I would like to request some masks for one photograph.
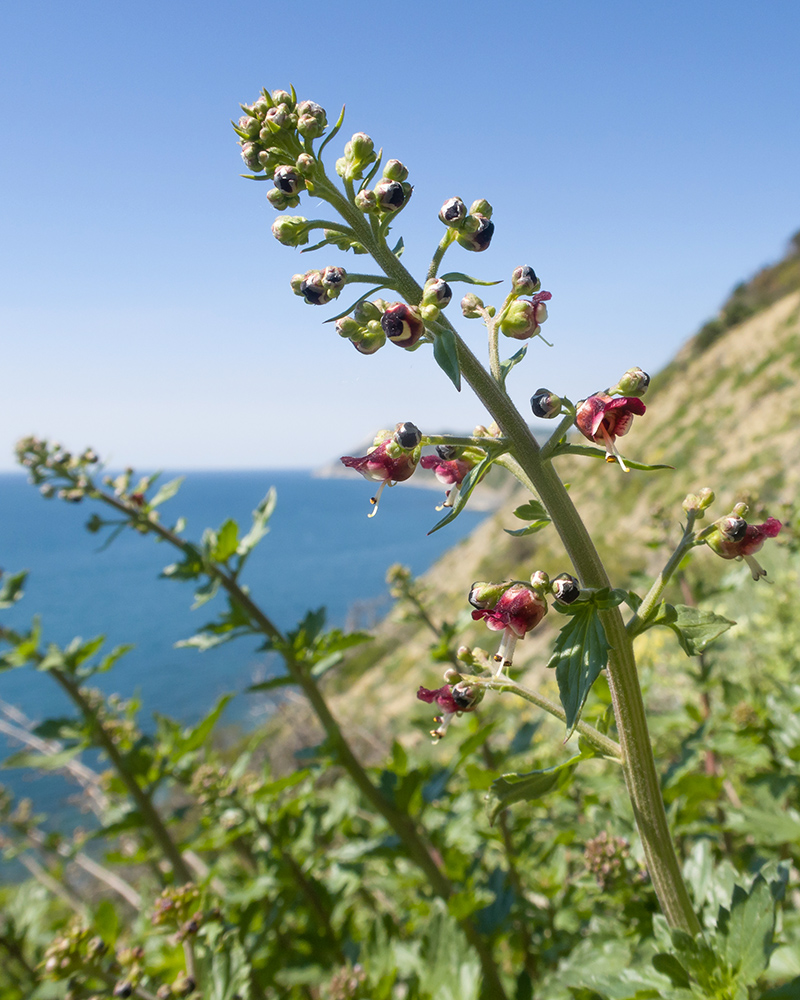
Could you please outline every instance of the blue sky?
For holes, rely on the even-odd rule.
[[[328,313],[304,305],[287,287],[291,274],[315,265],[354,263],[333,249],[302,257],[273,240],[265,187],[238,178],[243,169],[228,120],[263,87],[289,87],[325,106],[332,121],[345,101],[348,118],[328,160],[353,131],[363,130],[409,167],[415,194],[394,229],[407,242],[406,262],[419,274],[442,234],[437,209],[450,195],[494,204],[496,229],[491,250],[478,256],[455,248],[445,267],[505,279],[517,264],[532,264],[553,296],[545,332],[554,348],[536,342],[510,384],[521,405],[542,384],[575,399],[612,382],[632,364],[655,372],[720,304],[735,283],[777,257],[800,224],[800,6],[793,0],[762,3],[617,0],[378,5],[308,1],[303,4],[32,2],[0,10],[0,386],[0,468],[11,468],[13,440],[33,431],[77,448],[90,444],[114,463],[167,468],[308,466],[345,452],[383,426],[410,419],[423,429],[468,428],[486,417],[468,391],[457,396],[426,350],[408,353],[391,346],[364,358],[321,323]],[[460,321],[475,349],[485,340],[479,323]],[[319,214],[306,200],[297,213]]]

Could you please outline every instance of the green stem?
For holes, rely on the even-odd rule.
[[[78,684],[69,676],[60,670],[53,668],[50,673],[77,707],[86,720],[92,725],[98,744],[106,754],[123,782],[167,860],[172,866],[176,879],[186,883],[193,881],[192,874],[150,798],[129,771],[122,756],[94,710],[86,700]]]
[[[489,678],[479,675],[475,676],[462,674],[463,681],[471,687],[479,687],[500,692],[510,692],[546,711],[562,722],[566,722],[566,714],[562,707],[544,696],[504,676]],[[603,756],[622,763],[622,751],[620,745],[580,719],[576,726],[577,732]]]
[[[542,447],[541,452],[541,456],[542,460],[546,460],[551,457],[555,449],[575,422],[575,411],[573,407],[570,412],[565,414],[551,435]]]
[[[697,515],[695,511],[688,511],[687,516],[687,523],[681,540],[664,567],[654,581],[650,589],[639,607],[627,624],[628,635],[632,638],[644,631],[647,622],[658,604],[669,581],[677,569],[686,554],[694,545],[696,540],[693,528]]]
[[[611,648],[607,671],[621,748],[626,782],[653,886],[668,923],[693,935],[700,933],[700,926],[691,904],[670,833],[654,759],[633,650],[619,608],[610,608],[599,613]],[[450,326],[456,341],[462,375],[509,440],[510,449],[546,507],[578,574],[585,586],[601,589],[610,585],[604,566],[590,536],[562,482],[549,462],[543,461],[539,447],[523,418],[501,386],[481,364],[449,322],[443,316],[441,321]],[[420,301],[421,289],[401,263],[387,248],[367,238],[363,242],[376,261],[396,283],[407,301],[416,304]],[[356,229],[350,205],[345,205],[344,218]]]
[[[432,258],[427,273],[426,280],[434,279],[437,275],[439,267],[447,250],[455,239],[456,235],[456,231],[452,229],[448,228],[442,238]]]

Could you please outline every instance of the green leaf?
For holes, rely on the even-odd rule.
[[[499,455],[488,455],[477,465],[470,470],[462,481],[456,501],[450,511],[427,533],[430,535],[455,519],[464,508],[474,488]]]
[[[500,365],[501,383],[505,386],[506,379],[510,371],[523,360],[526,354],[528,348],[526,344],[510,358],[506,360],[501,361]]]
[[[232,698],[233,694],[226,694],[221,697],[211,712],[194,727],[189,729],[176,748],[177,752],[181,754],[190,752],[200,748],[204,743],[219,719],[225,708]]]
[[[404,251],[404,241],[402,235],[398,240],[393,249],[392,248],[392,253],[399,259],[402,255]]]
[[[164,503],[176,495],[185,479],[185,477],[178,477],[162,485],[148,504],[149,508],[154,508]]]
[[[369,289],[360,296],[349,306],[337,314],[325,320],[325,323],[332,323],[347,315],[360,303],[383,289],[391,286],[386,284],[382,284]]]
[[[260,691],[274,690],[280,687],[290,685],[296,683],[291,676],[287,674],[274,677],[266,681],[254,684],[245,689],[247,693],[259,692]]]
[[[42,754],[37,752],[24,750],[16,752],[5,759],[0,766],[5,769],[14,768],[33,768],[41,770],[58,770],[67,766],[82,750],[81,745],[50,754]]]
[[[495,822],[498,813],[512,804],[521,801],[536,801],[553,791],[564,786],[570,780],[573,769],[580,760],[584,759],[583,754],[578,754],[568,760],[549,768],[523,773],[509,773],[495,780],[492,785],[490,794],[487,798],[490,823]]]
[[[3,576],[0,580],[0,609],[4,609],[10,607],[23,596],[23,586],[27,576],[27,571],[22,571],[16,574],[8,576]]]
[[[555,447],[551,457],[567,454],[606,459],[606,450],[586,445],[577,445],[565,442]],[[633,470],[644,471],[674,470],[673,466],[665,464],[649,464],[637,462],[625,457],[625,465]]]
[[[666,626],[674,631],[682,648],[688,656],[699,655],[716,639],[737,623],[715,613],[690,606],[680,605],[673,606],[662,601],[655,611],[633,634],[639,634],[656,625]]]
[[[110,670],[116,663],[119,659],[135,648],[134,644],[124,644],[115,647],[103,658],[93,671],[95,673],[104,673]]]
[[[461,377],[457,346],[454,333],[448,327],[442,327],[434,333],[433,349],[434,357],[437,363],[453,383],[458,392],[461,388]]]
[[[571,736],[592,685],[607,664],[609,646],[594,600],[573,605],[563,611],[571,616],[570,621],[560,630],[548,667],[555,668],[561,702],[566,714],[567,740]]]
[[[690,976],[675,956],[667,953],[658,953],[652,959],[652,963],[656,971],[668,977],[674,987],[689,989],[691,984]]]
[[[118,937],[119,929],[119,921],[116,909],[112,902],[107,899],[103,899],[97,905],[92,922],[94,929],[107,946],[113,946]]]
[[[202,586],[196,590],[194,595],[195,601],[191,609],[194,610],[211,600],[217,594],[220,585],[219,581],[216,577],[212,577]]]
[[[788,871],[782,867],[777,869],[776,878],[769,883],[760,873],[755,879],[749,893],[739,886],[734,887],[730,910],[721,906],[717,922],[717,941],[718,949],[744,986],[753,984],[767,967],[775,946],[774,937],[777,901],[783,897],[788,879]]]
[[[520,537],[536,533],[547,527],[553,522],[548,518],[545,520],[541,520],[533,522],[524,528],[518,529],[504,529],[505,533],[515,537]]]
[[[211,547],[210,556],[214,561],[224,563],[236,552],[239,543],[238,534],[238,525],[233,519],[227,519],[220,528],[216,536],[216,543]]]
[[[549,525],[551,520],[544,506],[538,500],[532,500],[516,508],[513,512],[515,516],[523,520],[532,521],[527,527],[520,529],[504,529],[505,532],[513,536],[518,537],[536,533]]]
[[[461,272],[453,271],[440,276],[441,280],[449,282],[454,281],[463,282],[474,285],[489,286],[500,284],[502,280],[493,281],[489,281],[478,279]]]
[[[771,989],[761,995],[760,1000],[800,1000],[800,975],[786,984]]]

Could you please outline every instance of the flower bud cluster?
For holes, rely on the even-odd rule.
[[[242,157],[247,167],[255,174],[264,173],[272,178],[275,186],[268,194],[268,200],[278,211],[297,206],[302,190],[313,191],[313,176],[317,159],[308,151],[307,142],[321,136],[328,125],[325,110],[313,101],[297,101],[294,92],[276,90],[271,93],[265,90],[252,105],[242,105],[244,114],[234,125],[242,150]]]
[[[709,488],[702,488],[697,494],[691,493],[687,494],[682,503],[683,510],[687,513],[694,512],[697,519],[703,518],[705,510],[715,501],[715,493]]]
[[[464,202],[459,197],[453,197],[444,203],[439,212],[439,220],[449,228],[456,231],[456,241],[468,251],[479,252],[486,250],[489,246],[494,232],[494,224],[491,220],[492,206],[484,198],[473,202],[468,212]]]
[[[347,273],[342,267],[328,266],[321,270],[311,270],[302,274],[295,274],[291,280],[291,286],[295,294],[303,298],[307,305],[324,305],[338,297],[347,282]]]
[[[450,302],[452,298],[452,290],[450,285],[444,280],[440,278],[430,278],[425,284],[420,305],[420,313],[424,320],[430,322],[434,321],[438,318],[440,313]]]
[[[386,341],[386,335],[381,324],[383,314],[387,307],[387,303],[380,298],[373,301],[365,300],[357,304],[351,316],[345,316],[336,321],[336,330],[341,337],[349,339],[360,353],[368,355],[373,354],[383,347]]]
[[[374,148],[374,143],[370,136],[362,132],[356,132],[344,147],[344,155],[336,161],[336,172],[345,180],[351,182],[362,178],[366,168],[378,158]]]
[[[617,883],[626,876],[626,863],[630,853],[628,842],[622,838],[609,836],[607,832],[603,831],[597,836],[587,841],[585,846],[584,857],[589,871],[595,878],[600,889],[605,892],[612,888]]]
[[[376,495],[370,501],[374,508],[370,516],[374,516],[382,490],[386,486],[405,481],[412,476],[420,460],[422,435],[419,429],[411,422],[397,423],[394,430],[383,430],[378,433],[366,455],[361,457],[343,456],[340,461],[348,468],[352,468],[368,480],[382,483]]]
[[[181,886],[165,888],[155,901],[151,915],[151,923],[155,926],[169,926],[180,928],[188,921],[192,920],[196,914],[200,900],[200,890],[192,883],[187,883]]]
[[[81,454],[74,454],[62,448],[59,443],[51,443],[32,436],[21,439],[17,444],[15,451],[18,462],[29,471],[30,483],[40,486],[40,494],[48,500],[54,496],[74,504],[96,493],[89,470],[100,461],[93,449],[85,449]],[[61,488],[56,487],[61,482]]]
[[[100,938],[93,935],[91,929],[76,921],[65,932],[57,936],[47,947],[44,958],[44,972],[47,977],[54,980],[62,980],[85,971],[87,966],[102,956],[107,951],[107,946]]]

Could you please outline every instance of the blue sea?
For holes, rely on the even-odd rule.
[[[30,570],[24,598],[11,609],[0,611],[0,625],[26,629],[35,614],[40,617],[44,642],[68,643],[75,635],[86,639],[104,633],[110,646],[131,643],[136,647],[109,672],[91,679],[94,686],[142,699],[144,726],[154,710],[190,723],[204,715],[223,692],[239,692],[225,711],[225,721],[253,727],[268,709],[265,696],[241,693],[247,686],[280,670],[277,659],[257,650],[258,640],[238,640],[204,652],[174,646],[213,619],[224,606],[222,596],[192,612],[193,584],[158,578],[163,567],[177,560],[179,553],[167,545],[126,529],[108,548],[101,548],[104,537],[84,530],[89,514],[114,515],[94,501],[71,504],[43,498],[22,474],[0,474],[0,566],[7,573]],[[253,553],[242,577],[256,600],[280,628],[290,628],[310,609],[326,606],[329,626],[370,627],[391,608],[384,576],[389,565],[400,561],[418,575],[466,534],[486,515],[467,511],[438,533],[426,533],[442,516],[433,509],[443,498],[437,491],[400,486],[384,491],[377,516],[368,518],[373,485],[361,479],[323,479],[299,471],[189,472],[178,495],[160,508],[162,520],[170,525],[182,515],[188,523],[183,536],[198,541],[205,527],[218,528],[229,516],[238,521],[242,535],[250,525],[251,513],[272,485],[277,489],[277,506],[267,535]],[[53,680],[28,668],[0,672],[0,700],[14,704],[35,721],[72,712]],[[17,785],[21,771],[0,773],[0,783]],[[0,758],[10,750],[0,734]]]

